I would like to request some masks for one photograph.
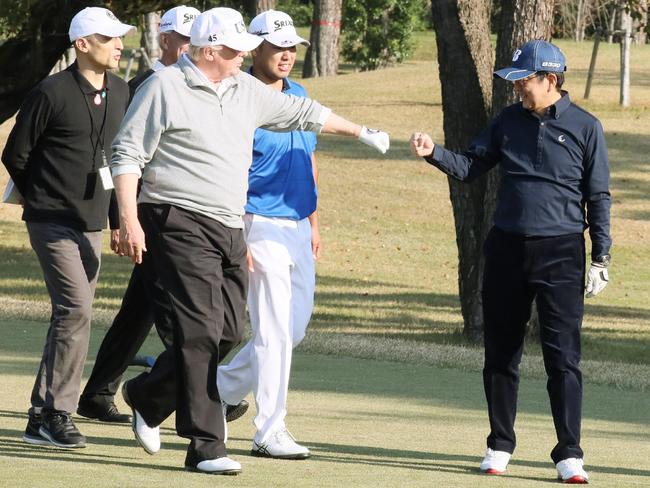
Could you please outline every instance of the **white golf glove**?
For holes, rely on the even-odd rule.
[[[360,133],[359,138],[360,141],[365,144],[376,149],[383,154],[385,154],[389,148],[390,143],[389,140],[389,135],[385,132],[372,129],[368,129],[367,127],[363,126]]]
[[[590,298],[599,294],[608,284],[608,270],[607,265],[599,263],[594,263],[592,262],[587,274],[586,289],[586,298]]]

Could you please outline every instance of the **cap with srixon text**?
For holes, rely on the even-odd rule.
[[[562,72],[566,71],[566,64],[564,56],[558,47],[549,42],[541,40],[534,40],[526,43],[515,51],[512,60],[512,66],[495,71],[493,76],[502,78],[508,81],[516,81],[532,75],[539,71],[550,72]]]
[[[182,5],[172,8],[164,13],[161,18],[159,30],[161,33],[174,31],[186,37],[190,37],[191,28],[195,19],[200,15],[200,11],[195,8]]]
[[[292,18],[287,14],[283,12],[274,10],[268,10],[257,15],[251,22],[249,26],[248,32],[261,37],[268,42],[278,47],[292,47],[299,44],[309,46],[310,42],[298,35],[294,26]]]

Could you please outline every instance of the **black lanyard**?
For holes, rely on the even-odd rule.
[[[101,148],[102,166],[103,167],[108,165],[105,152],[105,126],[108,109],[108,92],[104,87],[101,91],[102,93],[106,93],[104,112],[101,126],[98,132],[96,131],[91,109],[88,99],[88,94],[84,92],[84,91],[79,81],[75,76],[75,80],[80,91],[84,99],[90,121],[91,135],[90,133],[91,144],[93,151],[93,164],[92,169],[96,170],[96,161],[97,149]],[[95,92],[95,96],[101,96],[100,92]],[[77,72],[78,76],[84,76],[78,73]],[[93,141],[93,139],[96,134],[96,137]]]

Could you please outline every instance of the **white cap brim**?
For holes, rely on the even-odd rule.
[[[280,31],[263,36],[265,40],[274,45],[278,47],[292,47],[301,44],[306,46],[310,46],[310,42],[297,35],[290,35],[284,34]]]
[[[237,51],[251,51],[258,47],[263,41],[263,39],[257,36],[244,32],[239,34],[225,39],[219,43]]]
[[[74,35],[70,34],[70,41],[73,42],[77,39],[95,34],[98,34],[113,38],[117,37],[121,37],[125,35],[130,31],[136,27],[129,25],[121,23],[115,23],[111,25],[99,27],[93,30],[93,32],[79,32]]]

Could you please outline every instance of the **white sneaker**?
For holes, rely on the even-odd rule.
[[[158,426],[152,428],[148,426],[140,414],[132,405],[128,395],[127,383],[124,383],[122,387],[122,394],[125,401],[132,411],[132,427],[136,440],[147,453],[151,455],[155,454],[159,451],[161,446],[159,428]]]
[[[273,433],[266,442],[261,443],[253,442],[253,446],[251,452],[252,456],[282,459],[307,459],[310,455],[309,449],[296,443],[294,438],[286,428]]]
[[[584,465],[583,459],[579,458],[567,458],[557,463],[556,466],[558,474],[558,479],[561,479],[564,483],[573,484],[588,484],[588,475],[583,467]]]
[[[498,451],[487,448],[485,456],[480,465],[480,471],[489,474],[494,474],[499,475],[505,473],[508,464],[512,454],[504,451]]]
[[[236,475],[241,472],[241,467],[240,463],[225,456],[223,457],[201,461],[195,467],[191,466],[186,466],[187,470],[200,472],[209,474],[228,475]]]

